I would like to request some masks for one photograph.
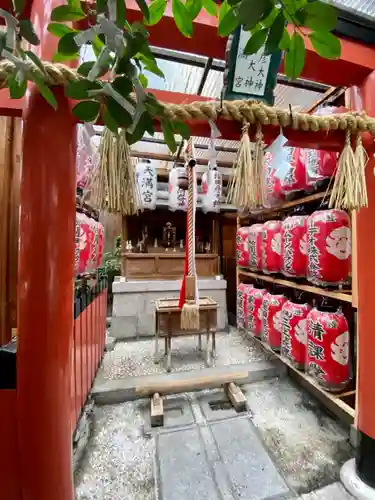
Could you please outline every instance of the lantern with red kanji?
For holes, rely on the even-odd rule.
[[[328,179],[334,175],[337,163],[337,153],[328,151],[312,149],[301,149],[301,156],[302,160],[305,165],[306,175],[306,181],[308,186],[315,186],[325,179]]]
[[[103,225],[99,222],[97,223],[98,235],[98,240],[97,259],[97,268],[101,266],[103,257],[104,247],[104,230]]]
[[[247,322],[247,294],[252,285],[246,285],[248,284],[239,283],[237,290],[237,299],[236,318],[237,328],[242,329],[246,328]]]
[[[263,224],[254,224],[250,226],[248,238],[249,246],[249,268],[253,271],[260,271],[262,268],[262,238]]]
[[[247,330],[255,337],[260,338],[262,333],[262,305],[264,296],[267,292],[265,289],[254,286],[247,291],[246,298]]]
[[[324,310],[321,306],[320,310],[315,308],[311,310],[307,317],[308,346],[307,351],[307,372],[322,386],[327,390],[333,392],[340,391],[346,387],[351,379],[350,352],[350,338],[348,322],[341,310]]]
[[[91,240],[90,233],[90,220],[87,215],[81,212],[76,212],[76,237],[75,260],[75,269],[77,274],[81,274],[87,272],[89,268],[89,263],[91,251],[90,250],[90,244]]]
[[[281,266],[281,229],[282,225],[281,221],[277,221],[268,221],[263,224],[262,235],[262,268],[265,273],[279,273]]]
[[[310,305],[306,303],[296,303],[288,300],[283,306],[282,311],[282,344],[281,353],[286,358],[298,369],[304,369],[306,364],[307,346],[307,316],[311,309]]]
[[[242,227],[237,230],[236,241],[236,251],[237,265],[241,267],[248,267],[249,263],[249,237],[250,227]]]
[[[307,251],[308,255],[307,262],[307,274],[308,280],[317,285],[323,286],[336,285],[346,282],[349,276],[351,263],[351,237],[350,220],[348,215],[345,211],[339,210],[322,210],[314,213],[308,217],[307,226]]]
[[[284,195],[282,190],[280,178],[277,175],[277,166],[270,152],[266,152],[264,156],[264,171],[265,175],[264,190],[264,206],[268,208],[276,206],[282,202],[284,198]]]
[[[284,163],[280,167],[281,190],[286,195],[290,194],[294,192],[302,191],[307,189],[306,174],[305,165],[300,153],[300,148],[284,147],[286,156]]]
[[[307,257],[307,216],[303,215],[295,215],[286,218],[282,223],[281,236],[282,247],[281,254],[281,270],[284,275],[290,277],[306,277]]]
[[[281,348],[282,334],[282,307],[287,300],[285,296],[281,294],[273,294],[268,292],[264,294],[262,304],[262,337],[264,341],[268,343],[273,350],[278,352]]]

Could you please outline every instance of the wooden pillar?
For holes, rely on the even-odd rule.
[[[375,206],[375,182],[374,169],[375,163],[372,157],[366,169],[366,178],[369,202],[369,207],[358,211],[355,229],[357,243],[355,251],[357,266],[358,331],[358,341],[357,406],[356,410],[357,416],[356,420],[359,434],[359,443],[356,460],[356,467],[359,478],[367,485],[375,488],[375,476],[374,472],[375,462],[375,374],[374,367],[375,345],[375,329],[373,284],[375,280],[375,247],[374,228]],[[358,110],[362,107],[370,116],[375,116],[375,71],[364,82],[355,100],[352,93],[351,108]]]
[[[54,90],[58,106],[56,112],[40,95],[36,87],[31,85],[26,101],[24,116],[24,144],[21,189],[20,243],[19,256],[17,384],[18,410],[18,431],[20,462],[19,479],[22,491],[22,500],[74,500],[72,465],[72,444],[70,386],[71,380],[70,359],[73,330],[73,298],[76,174],[75,160],[76,150],[76,129],[69,103],[61,87]],[[52,9],[60,4],[62,0],[34,0],[31,17],[41,42],[36,49],[40,58],[51,61],[59,40],[48,32],[47,27]]]

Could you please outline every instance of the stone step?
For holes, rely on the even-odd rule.
[[[96,404],[114,404],[151,396],[156,392],[162,395],[186,392],[203,389],[220,387],[227,383],[234,382],[240,385],[276,377],[285,373],[285,366],[277,361],[259,361],[248,364],[244,364],[221,367],[213,367],[192,371],[163,374],[130,377],[116,380],[96,381],[91,394]]]

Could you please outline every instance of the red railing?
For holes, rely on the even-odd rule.
[[[105,278],[101,278],[93,288],[82,291],[76,296],[74,308],[75,315],[73,335],[71,373],[71,416],[72,432],[74,432],[79,418],[86,401],[104,353],[106,325],[107,301],[107,282]]]

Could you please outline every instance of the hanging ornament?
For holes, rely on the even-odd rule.
[[[307,277],[309,281],[316,285],[323,286],[338,285],[347,281],[350,273],[351,263],[351,238],[350,219],[346,212],[339,210],[324,210],[317,211],[308,217],[307,222]]]
[[[262,306],[264,295],[268,292],[264,289],[254,286],[247,290],[246,299],[246,309],[247,329],[255,338],[260,338],[262,333]]]
[[[281,231],[282,225],[281,221],[268,221],[263,224],[262,235],[262,270],[267,274],[280,272],[281,264]]]
[[[305,165],[301,158],[300,152],[300,148],[296,148],[284,146],[284,152],[279,158],[280,163],[279,166],[279,175],[281,182],[281,187],[282,191],[286,196],[295,192],[307,190],[306,173]]]
[[[153,210],[156,208],[157,192],[157,175],[155,167],[151,164],[150,160],[143,160],[136,165],[136,174],[137,184],[140,196],[141,204],[141,209],[148,209]]]
[[[262,240],[263,224],[253,224],[249,229],[248,239],[249,253],[249,263],[248,265],[251,271],[261,271],[262,267]]]
[[[281,352],[282,356],[292,363],[292,365],[298,369],[304,369],[306,364],[307,348],[307,316],[311,309],[310,305],[306,303],[295,303],[287,300],[282,307],[282,345]]]
[[[307,353],[307,369],[309,374],[322,386],[327,390],[333,392],[341,391],[347,386],[351,379],[350,352],[350,338],[348,322],[341,310],[335,310],[331,307],[320,307],[320,310],[315,308],[311,310],[307,317],[308,344]]]
[[[281,243],[282,247],[281,252],[281,270],[284,275],[290,277],[305,277],[307,268],[307,216],[301,215],[286,217],[282,224],[281,235]]]
[[[236,253],[237,265],[241,267],[249,267],[249,241],[250,227],[241,227],[237,229],[236,242]]]
[[[219,212],[222,194],[222,174],[218,171],[217,164],[217,152],[215,146],[215,139],[221,135],[214,123],[210,121],[211,136],[210,137],[210,144],[208,150],[208,171],[203,174],[202,179],[202,210],[204,213],[211,212]]]
[[[331,178],[336,171],[338,154],[334,152],[314,149],[304,149],[300,148],[300,157],[305,166],[307,185],[316,187],[318,183],[322,182],[323,180]]]
[[[262,327],[263,325],[262,336],[263,340],[269,344],[269,345],[274,351],[279,352],[281,348],[282,334],[282,307],[287,300],[284,295],[280,294],[265,293],[263,297],[262,306]]]

